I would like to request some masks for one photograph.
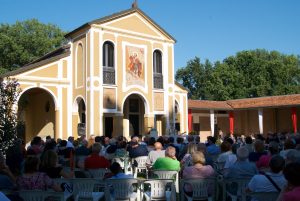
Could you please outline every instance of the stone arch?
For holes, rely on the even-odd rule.
[[[18,133],[20,137],[24,139],[26,143],[30,142],[34,136],[39,136],[43,138],[49,135],[53,138],[57,137],[58,133],[55,133],[55,129],[56,119],[55,112],[58,107],[56,98],[54,94],[48,89],[40,87],[30,87],[23,91],[20,95],[17,102],[18,104]]]
[[[134,135],[144,135],[147,130],[146,126],[145,117],[149,113],[149,109],[147,99],[141,93],[135,92],[133,92],[124,97],[122,104],[123,119],[125,123],[124,126],[123,135],[128,137]]]
[[[142,99],[144,104],[145,112],[146,115],[150,113],[149,103],[146,97],[141,93],[137,91],[133,91],[135,92],[132,92],[128,94],[123,98],[122,103],[121,110],[122,108],[122,113],[124,113],[124,104],[128,97],[132,95],[137,95]]]

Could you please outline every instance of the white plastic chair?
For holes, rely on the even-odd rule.
[[[133,188],[134,190],[133,184],[139,184],[138,180],[136,179],[129,179],[125,178],[127,179],[109,179],[106,181],[105,188],[105,200],[108,201],[127,200],[132,201],[136,200],[140,200],[140,192],[139,185],[137,188],[137,192],[134,192]]]
[[[91,176],[91,178],[93,178],[103,180],[103,179],[105,175],[105,174],[110,172],[110,170],[106,168],[100,168],[98,169],[89,169],[87,170]]]
[[[214,165],[214,169],[217,173],[222,174],[224,169],[225,163],[226,162],[216,162],[218,161],[214,162],[213,167]]]
[[[197,200],[205,200],[212,201],[214,196],[214,189],[213,189],[215,185],[215,178],[207,178],[203,179],[185,179],[181,180],[181,201],[185,201],[184,200],[185,197],[188,201]],[[192,197],[189,196],[184,193],[184,185],[185,185],[188,184],[192,186]]]
[[[245,191],[251,178],[238,178],[240,179],[234,178],[236,179],[224,179],[223,182],[224,186],[225,184],[225,188],[223,188],[228,196],[230,196],[232,201],[237,201],[240,197],[241,199],[241,201],[246,201],[246,191]],[[236,192],[231,191],[233,189]],[[223,195],[223,199],[225,198]],[[229,190],[230,188],[231,190]]]
[[[134,172],[134,177],[137,178],[137,173],[144,171],[145,171],[146,175],[146,178],[148,178],[148,172],[146,164],[147,160],[148,157],[146,156],[141,156],[139,157],[133,158],[132,161]],[[137,166],[136,167],[133,165],[137,164]],[[136,164],[135,162],[136,160]]]
[[[114,162],[118,162],[124,171],[125,174],[133,174],[133,170],[131,166],[131,160],[130,162],[129,158],[121,157],[116,157],[112,158],[112,163]],[[127,160],[127,164],[126,162]]]
[[[153,180],[148,180],[143,183],[146,184],[150,184],[151,191],[149,191],[143,192],[143,196],[147,201],[156,200],[162,200],[171,201],[176,200],[176,196],[175,187],[173,183],[173,180],[169,179],[155,179]],[[168,184],[170,188],[168,189],[167,190],[167,186]]]
[[[160,170],[155,170],[154,172],[153,170],[153,175],[155,175],[159,178],[157,179],[171,179],[175,181],[176,192],[179,193],[179,176],[177,171]]]
[[[25,201],[43,201],[47,198],[51,197],[51,201],[65,201],[65,197],[63,192],[44,191],[41,190],[23,190],[18,192],[20,197]]]
[[[96,192],[94,191],[95,187],[96,186],[98,185],[100,181],[95,180],[97,179],[87,178],[75,178],[77,179],[72,179],[73,189],[73,193],[75,200],[75,201],[79,201],[81,197],[82,198],[89,198],[94,201],[97,201],[104,197],[104,192]]]

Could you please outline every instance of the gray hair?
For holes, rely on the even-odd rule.
[[[286,160],[288,163],[295,162],[300,162],[300,151],[293,149],[291,151],[290,149],[286,155]]]
[[[240,161],[244,161],[248,159],[249,153],[248,149],[245,147],[241,147],[237,149],[237,154],[236,152],[237,157]]]
[[[92,152],[95,153],[99,153],[101,151],[102,147],[100,143],[94,143],[92,146]]]
[[[174,158],[176,155],[176,149],[174,147],[170,146],[166,148],[165,154],[167,157]]]

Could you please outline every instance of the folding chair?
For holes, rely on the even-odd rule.
[[[148,178],[148,172],[147,168],[146,163],[148,157],[146,156],[142,156],[134,158],[133,157],[132,161],[134,173],[134,177],[137,178],[137,174],[140,172],[141,172],[145,171],[146,175],[146,178]],[[135,164],[137,165],[135,168]]]
[[[132,201],[136,200],[140,200],[140,189],[138,185],[135,193],[133,185],[136,184],[137,186],[139,183],[137,179],[109,179],[106,181],[105,188],[105,200],[108,201],[127,200]]]
[[[181,201],[185,201],[184,200],[185,197],[188,201],[197,200],[205,200],[212,201],[214,197],[214,194],[215,178],[213,177],[209,178],[199,179],[185,179],[181,180]],[[192,197],[187,195],[184,190],[184,186],[188,184],[191,185],[192,189]]]
[[[143,192],[143,196],[147,201],[156,200],[162,200],[171,201],[176,200],[176,196],[175,187],[173,183],[173,180],[169,179],[155,179],[151,180],[148,180],[144,182],[144,186],[146,184],[150,184],[150,191],[147,191]],[[168,188],[169,185],[169,190]]]
[[[159,178],[157,179],[173,179],[171,180],[175,181],[175,184],[176,192],[179,193],[179,175],[177,171],[160,170],[155,170],[154,172],[153,170],[153,175],[155,175]]]

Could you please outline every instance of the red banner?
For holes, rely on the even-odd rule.
[[[234,114],[231,110],[231,112],[229,112],[229,122],[230,130],[230,134],[233,134],[234,132]]]
[[[193,129],[192,124],[192,110],[190,109],[188,109],[188,129],[190,133]]]
[[[292,113],[292,121],[293,125],[294,133],[297,133],[297,117],[296,108],[294,107],[291,109]]]

